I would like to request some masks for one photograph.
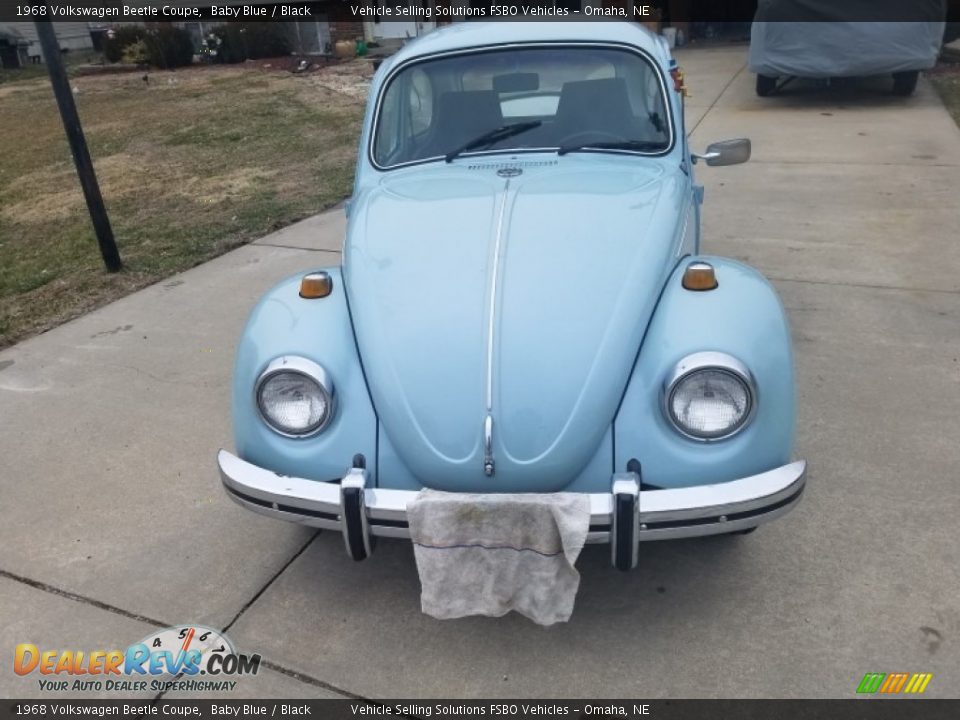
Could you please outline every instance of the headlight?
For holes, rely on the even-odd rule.
[[[688,356],[680,361],[668,377],[664,389],[665,414],[677,430],[688,437],[706,441],[730,437],[745,427],[754,412],[756,394],[752,375],[744,365],[730,355],[714,352],[703,352]]]
[[[256,386],[256,402],[260,413],[266,423],[277,432],[288,437],[304,437],[320,432],[329,422],[333,414],[334,391],[329,376],[321,366],[304,358],[293,356],[285,356],[272,361],[259,377]]]

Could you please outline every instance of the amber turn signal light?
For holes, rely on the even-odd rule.
[[[299,293],[302,298],[309,299],[314,299],[327,297],[331,294],[333,287],[332,279],[328,273],[325,272],[309,273],[302,278]]]
[[[678,66],[670,71],[671,78],[673,79],[675,91],[682,94],[683,97],[689,97],[690,94],[685,84],[685,76],[682,70]]]
[[[685,289],[695,291],[705,291],[712,290],[718,287],[718,284],[713,266],[704,262],[692,262],[687,267],[684,273],[682,281],[682,285]]]

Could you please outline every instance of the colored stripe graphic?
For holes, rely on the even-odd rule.
[[[866,673],[856,691],[857,693],[872,694],[878,691],[885,677],[885,673]]]
[[[924,692],[932,677],[932,673],[914,673],[904,691],[905,693],[916,694],[920,694]]]
[[[908,678],[908,673],[890,673],[887,677],[880,689],[880,694],[894,694],[899,693]]]
[[[902,692],[906,694],[923,694],[933,677],[933,673],[906,673],[898,672],[889,674],[883,673],[866,673],[856,689],[858,694],[897,694]]]

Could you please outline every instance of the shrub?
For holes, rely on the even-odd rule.
[[[148,61],[152,66],[163,69],[167,69],[185,66],[192,64],[194,52],[191,36],[187,30],[171,25],[163,25],[148,32],[145,41]]]
[[[281,23],[253,22],[229,23],[214,28],[211,32],[222,40],[217,54],[222,62],[231,63],[242,62],[246,60],[282,56],[290,53],[290,43]]]
[[[145,41],[141,39],[124,47],[121,58],[124,63],[140,65],[148,62],[148,58],[147,47]]]
[[[122,59],[125,48],[142,40],[147,36],[147,31],[143,26],[133,25],[123,25],[110,28],[103,42],[103,50],[105,58],[108,62],[115,63]]]

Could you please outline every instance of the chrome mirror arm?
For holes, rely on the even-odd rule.
[[[708,162],[715,159],[721,157],[721,153],[717,151],[709,152],[701,153],[691,152],[691,158],[693,163],[696,164],[699,160],[703,160]]]

